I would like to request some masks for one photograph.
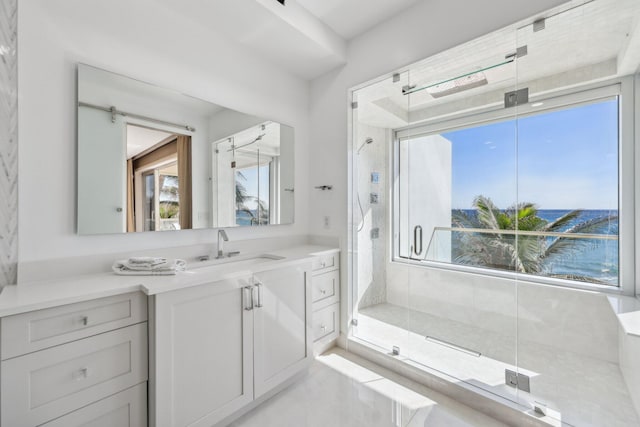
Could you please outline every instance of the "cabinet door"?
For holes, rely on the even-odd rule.
[[[311,346],[312,342],[310,324],[311,296],[309,276],[310,262],[293,266],[254,274],[256,306],[254,310],[254,391],[257,398],[295,374],[308,366],[311,360],[312,351]]]
[[[136,386],[84,407],[66,415],[44,424],[40,427],[142,427],[147,425],[147,383],[144,382]]]
[[[250,275],[242,279],[225,280],[209,284],[161,294],[155,296],[155,309],[153,387],[155,391],[155,400],[149,425],[178,427],[187,426],[211,426],[253,400],[253,374],[252,311],[247,310],[250,306],[249,289],[244,289],[249,283]]]

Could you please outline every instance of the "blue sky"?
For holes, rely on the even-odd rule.
[[[514,120],[441,134],[452,142],[452,208],[470,209],[475,196],[482,194],[491,198],[498,207],[505,208],[513,204],[516,200],[536,203],[540,209],[618,209],[618,108],[616,99],[538,115]]]

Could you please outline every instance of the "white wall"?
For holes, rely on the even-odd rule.
[[[534,2],[523,0],[490,0],[479,2],[464,0],[425,0],[349,42],[346,65],[312,81],[310,110],[311,128],[310,177],[311,185],[333,184],[335,189],[326,196],[312,200],[310,210],[310,234],[338,236],[347,236],[347,143],[348,127],[347,122],[348,90],[352,87],[420,60],[451,47],[563,3],[563,0],[541,0]],[[323,227],[323,218],[326,214],[331,217],[331,226],[328,230]]]
[[[640,360],[638,356],[640,353],[640,336],[636,335],[627,334],[622,326],[619,326],[619,344],[620,368],[630,393],[630,396],[637,412],[640,414]]]
[[[391,304],[409,308],[458,323],[468,325],[497,334],[505,339],[502,346],[488,340],[481,343],[481,351],[503,361],[512,361],[517,352],[527,352],[532,343],[613,363],[618,363],[618,323],[605,294],[533,283],[520,279],[497,278],[479,274],[464,273],[437,268],[414,267],[397,263],[388,263],[387,268],[387,301]],[[463,335],[456,335],[456,344],[471,348],[478,349],[478,343],[463,342]]]
[[[21,263],[71,256],[116,252],[126,248],[131,250],[195,244],[214,240],[214,232],[209,230],[93,236],[76,236],[76,150],[75,63],[82,62],[183,92],[211,102],[294,126],[296,134],[296,188],[296,225],[254,229],[235,229],[229,233],[231,239],[271,237],[306,233],[308,212],[308,83],[261,60],[240,46],[230,43],[209,30],[175,16],[152,0],[95,2],[76,0],[27,0],[19,3],[19,132],[20,136],[19,169],[19,255]]]
[[[357,242],[353,243],[358,257],[357,274],[354,278],[357,282],[357,290],[355,306],[362,308],[381,303],[386,302],[386,276],[387,242],[389,238],[388,219],[388,186],[390,182],[388,163],[388,143],[392,137],[389,129],[371,126],[358,121],[355,135],[360,147],[360,153],[354,156],[357,169],[356,174],[359,199],[359,206],[354,213],[354,221],[359,230],[357,234]],[[372,204],[370,198],[371,193],[378,193],[378,204]],[[379,174],[379,183],[373,183],[370,176],[375,171]],[[379,228],[379,238],[372,238],[371,233],[373,228]],[[364,142],[368,138],[372,138],[373,142],[369,145]]]

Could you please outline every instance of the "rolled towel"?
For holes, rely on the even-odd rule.
[[[160,264],[153,267],[139,265],[135,263],[131,263],[130,260],[118,260],[113,264],[112,269],[115,274],[122,275],[175,275],[179,271],[184,271],[186,268],[186,261],[179,259],[174,259],[176,260],[167,261],[163,264]]]

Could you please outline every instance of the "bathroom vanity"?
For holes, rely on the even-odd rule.
[[[314,344],[326,346],[338,333],[339,251],[314,245],[250,256],[204,262],[174,276],[117,276],[107,273],[75,277],[63,280],[6,287],[0,297],[0,338],[1,344],[0,385],[2,396],[0,426],[84,426],[99,422],[99,426],[210,426],[228,423],[291,383],[308,367],[313,358]]]

